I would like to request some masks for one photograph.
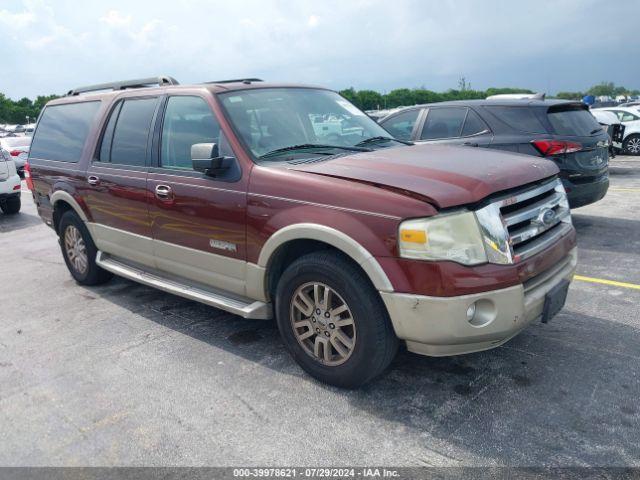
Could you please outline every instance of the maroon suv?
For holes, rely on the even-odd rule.
[[[322,88],[264,83],[255,79],[181,86],[169,76],[81,88],[49,103],[41,114],[31,147],[27,171],[40,216],[59,234],[62,253],[73,277],[81,284],[94,285],[107,281],[112,273],[246,317],[261,319],[275,317],[286,348],[306,371],[324,382],[350,387],[363,384],[387,368],[401,340],[411,352],[434,356],[453,355],[493,348],[507,341],[534,320],[548,321],[563,306],[576,263],[575,233],[557,167],[547,160],[488,150],[447,146],[412,146],[391,138],[382,128],[337,93]]]

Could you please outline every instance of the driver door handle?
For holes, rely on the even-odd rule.
[[[163,200],[167,200],[172,198],[172,190],[170,186],[164,185],[157,185],[155,188],[155,194],[157,198]]]

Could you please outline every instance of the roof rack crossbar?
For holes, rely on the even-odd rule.
[[[263,80],[259,78],[241,78],[239,79],[233,79],[214,81],[208,81],[203,83],[208,84],[216,84],[237,83],[246,83],[259,82],[263,82]]]
[[[172,77],[168,76],[160,76],[156,77],[153,77],[106,83],[80,87],[70,90],[67,94],[68,97],[90,92],[106,90],[123,90],[133,88],[142,88],[152,86],[178,85],[180,83]]]

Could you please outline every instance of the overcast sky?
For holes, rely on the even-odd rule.
[[[0,91],[13,98],[63,92],[78,85],[163,74],[172,75],[182,83],[251,76],[272,80],[312,83],[341,89],[349,86],[387,91],[399,87],[424,87],[439,91],[455,87],[463,74],[475,89],[493,86],[516,86],[554,93],[560,90],[582,90],[605,79],[632,88],[640,88],[640,0],[567,0],[509,1],[345,0],[283,1],[145,0],[0,0]]]

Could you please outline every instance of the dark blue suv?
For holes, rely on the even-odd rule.
[[[446,102],[409,107],[398,110],[379,120],[380,124],[396,138],[415,142],[444,143],[497,149],[550,158],[557,164],[572,208],[583,206],[597,201],[604,197],[609,185],[608,167],[609,161],[609,137],[583,103],[558,100],[470,100]]]

